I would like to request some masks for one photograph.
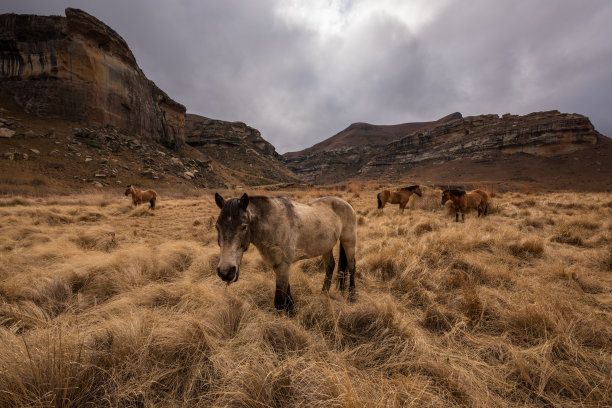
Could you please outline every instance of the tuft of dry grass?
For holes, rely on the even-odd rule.
[[[612,336],[610,300],[612,295],[611,194],[552,193],[548,194],[498,193],[489,217],[477,218],[475,213],[467,213],[465,223],[455,223],[440,203],[439,189],[423,186],[423,197],[414,197],[404,214],[376,210],[377,183],[357,184],[344,190],[319,188],[287,193],[304,203],[323,195],[338,194],[351,201],[358,215],[357,300],[351,304],[336,288],[322,295],[323,263],[317,257],[292,265],[291,283],[297,314],[291,318],[273,309],[274,274],[253,248],[245,252],[239,281],[228,287],[217,278],[218,249],[213,225],[218,213],[212,194],[196,198],[167,199],[154,211],[108,195],[39,198],[3,198],[0,204],[0,406],[226,406],[391,407],[402,406],[589,407],[612,405]]]

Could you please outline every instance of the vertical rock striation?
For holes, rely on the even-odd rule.
[[[58,118],[101,125],[108,124],[122,128],[170,147],[180,147],[184,142],[185,107],[173,100],[144,75],[125,41],[112,29],[99,20],[81,10],[66,8],[66,17],[7,14],[0,15],[0,83],[27,112],[43,117]]]

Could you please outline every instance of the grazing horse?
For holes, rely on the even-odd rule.
[[[132,199],[133,205],[136,206],[144,202],[150,202],[150,209],[155,209],[155,204],[157,197],[157,193],[153,190],[147,190],[143,191],[137,188],[132,185],[128,185],[125,191],[125,196],[132,194]]]
[[[419,185],[414,185],[409,187],[405,187],[395,191],[384,190],[377,195],[378,209],[383,209],[386,203],[399,204],[400,211],[403,213],[405,208],[409,201],[409,199],[412,194],[415,194],[422,198],[422,193]]]
[[[458,222],[459,213],[461,213],[463,222],[465,219],[465,212],[470,209],[476,208],[478,211],[478,216],[486,216],[488,211],[488,205],[489,197],[487,193],[481,190],[475,190],[468,193],[462,190],[449,189],[443,191],[441,205],[444,205],[448,200],[452,200],[456,215],[456,222]]]
[[[326,272],[322,292],[329,291],[335,264],[332,250],[338,240],[340,241],[338,288],[344,292],[347,268],[350,279],[349,288],[349,300],[354,300],[355,282],[356,215],[351,205],[342,199],[335,197],[323,197],[307,204],[302,204],[283,197],[249,196],[245,194],[240,198],[225,199],[216,192],[215,201],[221,211],[216,223],[220,256],[217,271],[219,277],[229,285],[239,279],[241,258],[251,243],[257,248],[264,261],[273,267],[276,277],[276,285],[274,306],[293,314],[293,299],[290,292],[289,277],[290,265],[298,260],[322,256]]]

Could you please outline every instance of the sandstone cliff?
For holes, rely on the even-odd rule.
[[[112,29],[94,17],[80,10],[69,8],[65,12],[67,17],[6,14],[0,16],[0,83],[27,112],[43,117],[63,119],[91,124],[112,125],[134,133],[144,138],[150,138],[172,148],[184,144],[184,121],[185,107],[171,99],[143,74],[125,41]]]
[[[523,116],[506,114],[502,116],[494,115],[484,115],[458,118],[414,131],[388,144],[375,146],[346,146],[342,149],[331,149],[308,155],[285,155],[288,167],[307,181],[322,183],[338,182],[356,176],[364,178],[396,178],[409,169],[420,164],[443,162],[464,158],[475,160],[488,160],[499,154],[525,153],[536,156],[551,156],[567,154],[583,149],[595,146],[602,140],[602,136],[596,131],[588,118],[582,115],[561,113],[556,111],[536,112]]]

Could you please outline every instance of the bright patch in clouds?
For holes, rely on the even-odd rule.
[[[377,15],[383,15],[387,17],[392,17],[403,23],[411,32],[415,33],[434,20],[439,11],[443,9],[448,2],[447,0],[431,1],[414,0],[410,1],[384,0],[373,1],[369,0],[356,1],[338,0],[315,0],[311,1],[287,0],[279,3],[276,10],[277,17],[289,24],[318,33],[324,39],[333,36],[343,36],[346,32],[347,27],[354,24],[358,24]]]

